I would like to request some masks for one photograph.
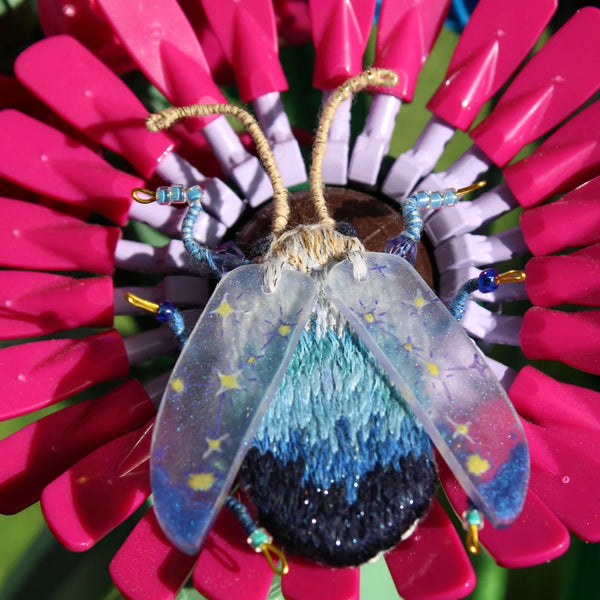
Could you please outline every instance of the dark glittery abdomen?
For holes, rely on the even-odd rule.
[[[259,514],[259,521],[290,554],[296,553],[315,561],[337,567],[359,565],[397,544],[414,523],[425,515],[435,492],[437,474],[429,439],[397,390],[390,383],[362,342],[345,327],[340,335],[330,330],[317,337],[314,327],[304,333],[283,380],[240,471],[243,483]]]

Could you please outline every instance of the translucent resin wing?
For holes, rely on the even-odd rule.
[[[268,294],[263,291],[264,268],[258,264],[240,267],[224,277],[217,287],[177,361],[161,403],[152,446],[151,473],[155,512],[163,530],[173,543],[184,552],[194,553],[199,550],[227,494],[270,400],[276,391],[316,300],[316,288],[310,277],[299,272],[285,269],[275,291]]]
[[[495,527],[508,525],[517,517],[523,505],[529,477],[529,457],[525,436],[511,403],[477,347],[428,286],[405,260],[391,254],[367,253],[365,257],[368,269],[367,279],[361,282],[355,278],[351,264],[346,260],[333,266],[325,282],[325,292],[373,353],[423,424],[429,436],[471,499]]]

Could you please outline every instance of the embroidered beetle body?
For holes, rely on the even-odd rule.
[[[380,552],[396,545],[425,513],[435,492],[437,476],[429,438],[398,391],[361,340],[337,311],[321,296],[293,355],[291,361],[262,422],[242,466],[240,476],[259,513],[259,520],[288,552],[301,554],[316,561],[338,567],[362,564]]]
[[[244,264],[223,277],[191,334],[171,375],[158,415],[150,464],[156,515],[167,536],[184,552],[198,552],[239,472],[263,522],[287,549],[333,566],[358,565],[398,542],[425,513],[435,491],[436,474],[431,445],[432,441],[473,502],[495,526],[506,526],[518,516],[526,493],[529,472],[528,453],[523,431],[506,395],[473,342],[403,256],[411,257],[423,225],[414,212],[433,195],[411,196],[403,208],[407,230],[389,246],[401,254],[366,253],[358,239],[337,232],[323,199],[320,172],[329,106],[324,111],[313,153],[311,188],[319,223],[287,231],[287,193],[273,174],[275,208],[272,243],[259,264]],[[333,105],[360,87],[390,82],[390,72],[368,73],[340,88]],[[194,222],[184,223],[184,242],[194,256],[205,256],[191,237]],[[435,195],[448,204],[456,202],[454,191]],[[218,110],[200,105],[196,115]],[[200,209],[195,203],[190,210],[191,222]]]

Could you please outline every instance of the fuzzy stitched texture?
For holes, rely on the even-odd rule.
[[[286,550],[332,566],[347,566],[360,564],[397,544],[414,523],[426,513],[434,494],[437,476],[430,441],[401,396],[359,338],[326,306],[319,303],[309,327],[304,331],[287,371],[260,427],[240,474],[250,496],[258,509],[260,521]]]

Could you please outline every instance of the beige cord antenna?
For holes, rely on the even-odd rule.
[[[320,223],[333,226],[335,222],[329,214],[323,193],[322,170],[327,141],[332,122],[339,105],[352,95],[370,86],[379,86],[392,87],[398,83],[398,75],[390,70],[378,68],[371,68],[348,80],[336,89],[325,106],[321,115],[317,132],[313,146],[312,161],[310,172],[310,190],[317,215]]]
[[[285,232],[289,224],[290,208],[288,200],[288,192],[283,185],[281,176],[277,167],[272,150],[267,139],[254,117],[242,108],[227,104],[196,104],[183,107],[171,107],[150,115],[146,121],[147,128],[151,131],[157,131],[169,128],[182,118],[222,115],[235,117],[244,125],[255,143],[259,155],[271,181],[274,193],[274,213],[272,225],[272,232],[277,238]],[[335,90],[322,112],[313,147],[312,162],[310,173],[310,189],[318,220],[321,225],[332,227],[336,224],[329,214],[323,193],[322,168],[329,132],[336,111],[340,104],[353,94],[369,86],[395,86],[398,80],[397,75],[391,70],[371,68],[346,82]]]
[[[245,127],[253,139],[260,157],[271,181],[274,193],[274,216],[272,226],[272,231],[276,236],[281,234],[287,228],[290,210],[288,199],[288,191],[283,185],[281,176],[277,167],[272,150],[266,137],[253,116],[245,110],[237,106],[226,104],[197,104],[183,107],[171,107],[160,111],[149,116],[146,121],[146,125],[149,130],[155,132],[170,127],[182,118],[216,115],[232,116],[238,119]]]

